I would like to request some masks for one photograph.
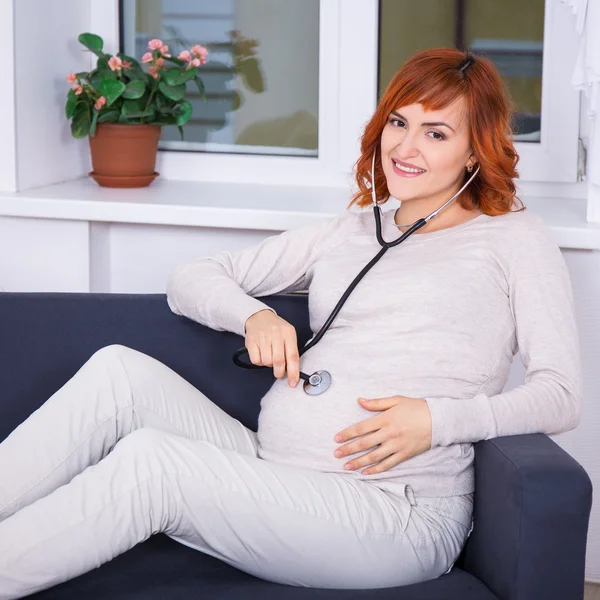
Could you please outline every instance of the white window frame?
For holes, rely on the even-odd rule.
[[[159,151],[157,169],[165,179],[293,185],[345,187],[352,183],[351,170],[359,154],[359,140],[364,126],[376,108],[378,67],[378,0],[320,0],[319,101],[318,158],[302,157],[229,154],[224,153]],[[580,94],[572,88],[570,81],[577,54],[578,43],[568,6],[553,0],[545,0],[545,11],[542,90],[541,143],[514,142],[520,158],[518,168],[521,182],[574,183],[578,177],[578,157]],[[106,48],[117,48],[119,43],[119,19],[118,0],[91,0],[91,30],[104,37]]]

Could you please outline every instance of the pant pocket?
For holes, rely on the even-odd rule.
[[[458,559],[473,528],[473,493],[467,495],[431,498],[420,498],[417,503],[418,507],[430,511],[430,514],[436,515],[439,519],[438,523],[441,535],[436,542],[444,547],[447,556],[448,564],[444,574],[449,573]]]

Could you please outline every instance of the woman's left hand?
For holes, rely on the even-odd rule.
[[[335,451],[335,456],[339,458],[372,448],[373,450],[345,464],[345,469],[354,470],[373,463],[379,463],[362,471],[362,474],[372,474],[384,471],[431,448],[432,425],[430,412],[425,399],[397,395],[389,398],[368,399],[358,398],[359,402],[363,408],[381,413],[356,424],[338,433],[334,438],[336,442],[345,442],[359,436],[363,436],[342,446]]]

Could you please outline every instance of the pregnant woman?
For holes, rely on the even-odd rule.
[[[300,357],[294,328],[258,299],[264,295],[308,289],[311,329],[317,332],[355,275],[379,252],[373,211],[350,211],[269,237],[253,247],[199,258],[176,268],[168,281],[168,306],[176,313],[212,328],[241,334],[253,364],[273,367],[276,380],[261,401],[258,431],[249,430],[161,362],[132,349],[116,345],[103,348],[0,445],[0,599],[17,599],[93,569],[159,532],[261,578],[290,585],[329,588],[379,588],[409,584],[438,577],[451,570],[472,528],[474,442],[500,436],[538,432],[553,434],[575,428],[580,418],[582,378],[570,278],[564,260],[543,219],[517,207],[514,182],[518,158],[511,140],[509,100],[492,62],[452,49],[432,49],[413,56],[394,76],[363,134],[352,206],[369,207],[373,185],[379,203],[395,197],[401,207],[383,212],[383,236],[390,241],[444,204],[474,175],[473,182],[434,218],[384,255],[357,286],[321,341]],[[331,372],[332,386],[322,395],[308,396],[298,384],[299,370],[309,374],[322,368]],[[519,351],[527,371],[524,384],[502,394],[513,356]]]

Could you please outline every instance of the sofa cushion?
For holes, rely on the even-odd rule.
[[[72,580],[31,596],[37,600],[148,600],[190,600],[194,598],[204,598],[214,600],[247,600],[271,598],[282,600],[304,599],[309,600],[373,600],[457,600],[498,600],[479,579],[456,567],[449,574],[428,582],[397,588],[386,588],[378,590],[339,590],[304,588],[281,585],[262,580],[241,571],[220,560],[189,548],[172,540],[163,534],[159,534],[98,568]]]

